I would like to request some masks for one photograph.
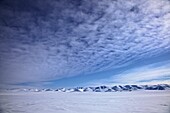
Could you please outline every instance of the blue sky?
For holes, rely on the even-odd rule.
[[[107,2],[104,0],[99,1],[97,0],[90,1],[84,0],[52,0],[48,1],[34,0],[14,0],[4,0],[0,2],[0,85],[2,87],[64,87],[83,86],[98,85],[127,84],[147,84],[170,83],[170,2],[167,0],[115,0],[117,1],[109,0]]]

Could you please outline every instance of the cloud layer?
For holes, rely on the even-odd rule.
[[[87,85],[104,85],[102,84],[106,85],[121,84],[158,84],[165,83],[169,84],[170,82],[170,61],[165,61],[167,62],[162,62],[146,65],[141,67],[137,67],[129,70],[127,70],[119,74],[113,75],[111,77],[104,79],[103,79],[92,81],[86,84]]]
[[[57,79],[82,74],[86,74],[98,72],[128,65],[136,61],[160,55],[164,53],[170,52],[170,2],[167,0],[125,0],[107,0],[109,1],[102,0],[98,1],[98,0],[89,1],[85,0],[38,0],[14,0],[16,1],[8,0],[0,1],[0,69],[1,73],[0,78],[0,83],[13,83],[32,82]]]

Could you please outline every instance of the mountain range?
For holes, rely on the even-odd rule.
[[[19,88],[8,89],[5,91],[17,91],[32,92],[46,92],[50,91],[57,92],[114,92],[121,91],[119,92],[124,91],[129,91],[144,90],[170,90],[170,85],[166,84],[160,84],[156,85],[121,85],[109,86],[101,85],[103,86],[89,87],[83,87],[69,88],[65,88],[49,89],[50,88],[44,89],[17,89]]]

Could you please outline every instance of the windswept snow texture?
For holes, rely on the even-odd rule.
[[[6,93],[1,93],[0,96],[0,113],[169,113],[170,111],[170,90],[165,90],[167,91],[140,91],[130,92],[100,93],[81,93],[77,92],[73,93],[51,92],[28,92]]]

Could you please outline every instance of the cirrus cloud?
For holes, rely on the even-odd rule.
[[[107,70],[119,67],[125,66],[136,61],[160,55],[164,53],[170,52],[170,2],[167,0],[137,0],[139,1],[131,0],[110,0],[106,2],[105,0],[98,1],[98,0],[89,1],[81,0],[64,0],[60,1],[54,0],[47,1],[35,0],[17,0],[13,1],[9,0],[3,0],[0,4],[0,69],[1,73],[0,78],[0,83],[13,83],[32,82],[57,79],[74,76],[76,75],[93,73]]]

